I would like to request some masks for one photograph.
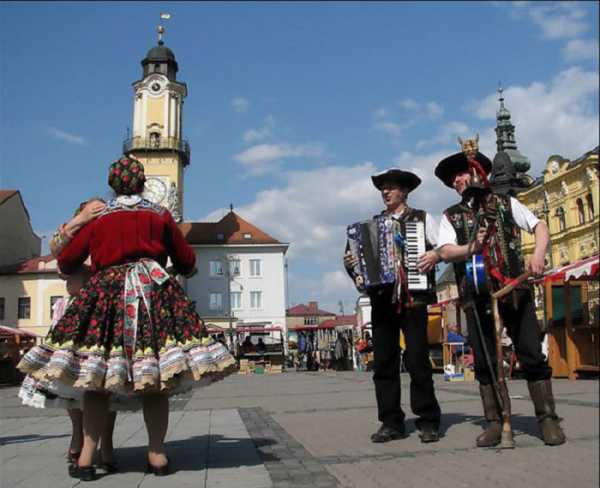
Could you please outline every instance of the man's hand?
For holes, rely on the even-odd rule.
[[[528,264],[528,270],[532,272],[536,277],[542,275],[544,271],[545,263],[545,255],[538,255],[538,253],[534,252]]]
[[[430,250],[419,256],[417,266],[421,273],[426,273],[433,269],[440,260],[438,253],[434,250]]]
[[[358,258],[353,255],[350,251],[347,251],[344,256],[343,261],[344,259],[344,264],[346,268],[352,268],[356,266],[359,262]]]
[[[478,232],[474,241],[469,244],[469,248],[470,254],[478,254],[482,252],[484,246],[484,242],[486,237],[487,229],[482,227],[481,227]]]

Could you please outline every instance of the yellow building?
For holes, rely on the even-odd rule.
[[[551,244],[546,268],[556,268],[599,253],[599,186],[598,146],[574,161],[570,161],[558,155],[553,155],[549,157],[542,175],[531,188],[518,194],[518,199],[539,217],[547,222],[551,237]],[[534,236],[522,231],[522,246],[525,262],[527,262],[534,250]]]
[[[51,312],[53,304],[57,299],[68,296],[64,281],[59,278],[56,265],[56,260],[50,256],[34,258],[12,265],[0,268],[0,324],[25,330],[41,336],[45,336],[52,321]]]

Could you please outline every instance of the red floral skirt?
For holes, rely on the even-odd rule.
[[[199,383],[206,384],[232,373],[235,368],[235,361],[224,345],[209,338],[193,304],[174,277],[169,277],[160,284],[148,279],[141,280],[147,289],[143,298],[125,300],[125,283],[129,272],[131,277],[132,264],[110,267],[97,272],[81,290],[42,344],[33,348],[22,359],[17,368],[38,380],[57,385],[69,392],[66,396],[72,397],[73,390],[91,390],[130,394],[149,392],[180,392]],[[135,325],[131,328],[132,319]]]

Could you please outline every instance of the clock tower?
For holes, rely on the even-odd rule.
[[[133,128],[131,136],[123,144],[123,153],[141,161],[144,165],[147,180],[144,197],[169,209],[176,221],[181,221],[183,216],[183,182],[184,170],[190,161],[190,148],[188,142],[183,139],[182,124],[182,111],[184,99],[187,95],[187,85],[176,79],[178,67],[173,51],[164,45],[162,38],[165,29],[159,25],[158,30],[159,37],[158,45],[149,50],[146,56],[142,61],[143,73],[142,79],[133,83],[134,93],[133,116]]]

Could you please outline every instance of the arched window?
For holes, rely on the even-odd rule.
[[[556,211],[555,216],[557,217],[559,225],[559,232],[563,232],[566,228],[566,224],[565,215],[564,209],[562,207],[558,207]]]
[[[594,218],[594,208],[592,195],[591,193],[586,196],[587,205],[588,209],[588,220],[592,221]]]
[[[585,222],[585,218],[584,207],[583,202],[581,198],[576,199],[577,208],[578,222],[580,224],[584,224]]]

